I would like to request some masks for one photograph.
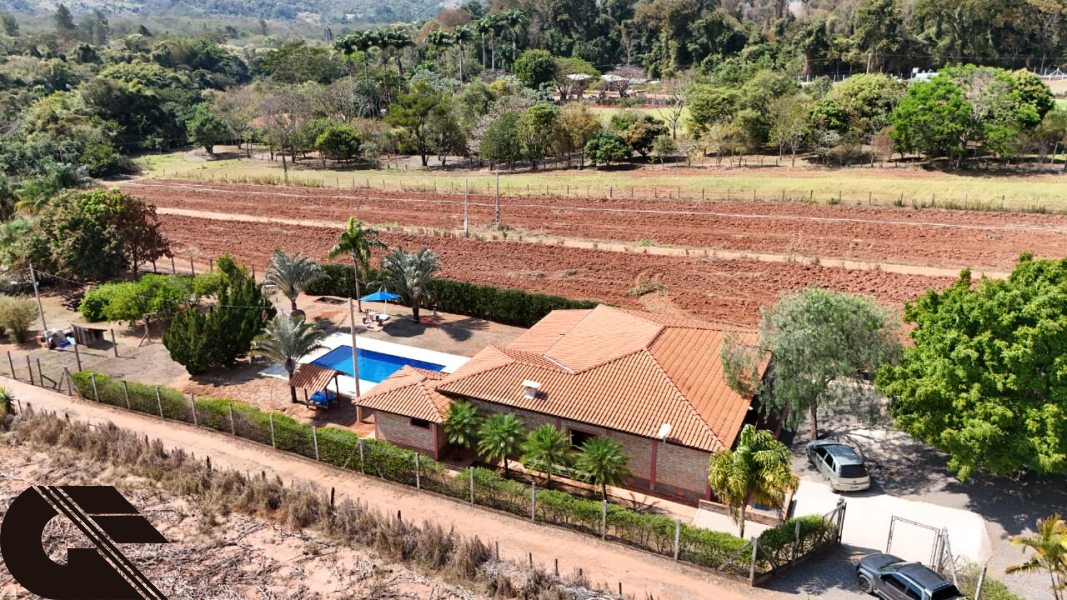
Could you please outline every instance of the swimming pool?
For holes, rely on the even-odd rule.
[[[379,383],[406,365],[421,369],[439,372],[444,369],[444,365],[358,348],[359,379],[372,382]],[[353,376],[352,361],[352,346],[343,345],[335,348],[328,353],[313,361],[312,364],[336,370]]]

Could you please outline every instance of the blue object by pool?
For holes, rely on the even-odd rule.
[[[426,370],[439,372],[443,370],[443,365],[367,350],[360,347],[358,354],[359,375],[361,380],[379,383],[406,365]],[[336,348],[312,362],[312,364],[346,373],[353,376],[352,361],[352,347],[344,345]]]

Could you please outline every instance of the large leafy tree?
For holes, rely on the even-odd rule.
[[[266,274],[265,282],[273,286],[290,300],[293,313],[298,310],[296,301],[299,294],[324,276],[323,272],[318,264],[298,251],[290,256],[278,249],[273,252],[271,263]]]
[[[202,146],[209,155],[214,155],[213,150],[215,145],[234,136],[226,121],[212,111],[208,103],[203,103],[196,106],[186,124],[189,141],[198,146]]]
[[[512,73],[527,87],[536,89],[543,85],[553,82],[557,75],[557,63],[551,53],[545,50],[525,50],[518,58],[512,66]]]
[[[439,269],[439,256],[428,247],[424,247],[416,253],[405,252],[402,247],[397,247],[384,257],[382,261],[382,268],[385,272],[385,278],[383,282],[389,287],[409,300],[412,308],[413,319],[419,321],[420,302],[428,293],[429,284],[432,280],[434,275]]]
[[[551,487],[552,476],[557,468],[569,466],[574,461],[574,453],[565,431],[558,429],[549,423],[529,432],[522,445],[523,459],[527,466],[546,473],[546,486]]]
[[[415,83],[409,92],[400,94],[396,103],[390,105],[386,120],[389,124],[403,129],[418,153],[424,167],[428,165],[428,158],[431,148],[428,126],[433,116],[448,113],[450,108],[450,101],[423,79]]]
[[[950,454],[949,466],[963,480],[980,468],[1007,475],[1027,464],[1031,470],[1048,473],[1067,473],[1067,357],[1062,349],[1067,348],[1067,261],[1035,260],[1024,254],[1007,280],[997,281],[984,279],[975,284],[966,270],[956,284],[939,293],[932,292],[905,307],[905,320],[916,325],[910,334],[915,346],[906,349],[899,366],[886,366],[878,373],[877,386],[893,399],[893,411],[898,427]]]
[[[606,488],[609,485],[616,485],[624,481],[631,474],[627,465],[629,457],[622,453],[622,444],[608,438],[598,436],[589,438],[581,445],[574,464],[577,470],[579,479],[590,482],[601,488],[602,499],[607,500]]]
[[[1033,536],[1016,536],[1011,539],[1011,545],[1030,549],[1033,553],[1025,563],[1008,567],[1005,572],[1009,574],[1018,572],[1029,573],[1043,571],[1049,573],[1054,600],[1064,600],[1064,591],[1067,587],[1067,523],[1057,513],[1037,522],[1037,534]]]
[[[346,229],[339,235],[336,243],[329,251],[327,256],[331,260],[343,254],[347,254],[352,258],[354,271],[355,292],[360,311],[362,312],[361,301],[360,280],[366,275],[372,250],[376,248],[382,249],[386,248],[386,244],[378,239],[378,230],[366,226],[366,223],[353,216],[349,219]]]
[[[301,317],[295,319],[279,314],[267,323],[263,333],[256,337],[252,346],[253,355],[266,357],[282,365],[291,380],[301,359],[321,347],[326,333],[315,325],[307,322]],[[294,404],[298,401],[295,388],[290,386],[291,400]]]
[[[728,381],[743,395],[761,392],[766,408],[784,413],[787,423],[795,427],[806,414],[810,416],[812,440],[818,438],[818,407],[848,402],[858,405],[869,396],[865,387],[858,384],[858,377],[875,373],[880,366],[896,359],[900,351],[899,320],[893,313],[879,306],[870,297],[835,292],[813,287],[782,295],[774,306],[763,309],[759,327],[759,343],[756,347],[739,344],[742,340],[733,339],[723,344],[722,357]],[[763,361],[768,352],[772,359],[768,385],[762,387],[750,374],[758,370],[755,366]]]
[[[745,528],[744,509],[749,500],[766,506],[781,507],[784,501],[785,492],[798,486],[798,478],[791,468],[791,454],[788,448],[774,437],[772,432],[756,428],[748,423],[741,431],[735,449],[719,451],[711,457],[708,468],[710,488],[720,502],[728,506],[732,518],[740,527],[739,536],[743,537]]]
[[[483,421],[478,432],[478,452],[491,461],[504,460],[505,478],[509,472],[509,456],[516,454],[519,450],[526,433],[523,423],[510,413],[496,413]]]
[[[522,145],[519,130],[521,119],[521,114],[510,111],[503,114],[490,124],[483,137],[479,151],[481,157],[493,163],[500,162],[508,162],[513,164],[522,158]]]
[[[585,156],[591,160],[595,166],[602,165],[609,166],[613,162],[621,162],[627,160],[631,155],[633,150],[619,134],[611,131],[602,131],[588,141],[584,149]]]

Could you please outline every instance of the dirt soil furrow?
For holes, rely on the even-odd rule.
[[[1010,270],[1021,251],[1040,257],[1060,258],[1067,243],[1067,215],[1054,215],[881,207],[607,198],[522,197],[501,197],[501,220],[504,226],[525,233],[577,239],[631,243],[644,239],[650,245],[668,245],[956,268],[963,267]],[[464,215],[463,194],[314,189],[171,181],[142,180],[121,184],[125,191],[142,196],[160,207],[293,219],[307,219],[342,222],[352,215],[371,223],[454,229],[462,227]],[[467,214],[472,227],[487,229],[495,225],[495,201],[492,196],[471,194]]]
[[[639,308],[665,305],[696,317],[730,324],[753,325],[758,319],[760,306],[771,304],[778,294],[815,284],[837,290],[871,295],[884,304],[896,307],[929,289],[942,289],[954,282],[954,278],[832,268],[809,264],[764,262],[751,260],[646,255],[502,241],[480,241],[385,232],[380,237],[389,246],[399,245],[412,250],[428,245],[441,256],[442,276],[480,284],[557,295],[575,299],[595,299],[624,307]],[[337,229],[332,228],[161,215],[164,231],[181,257],[193,254],[200,263],[229,251],[238,261],[254,264],[258,272],[265,272],[272,250],[302,251],[321,261],[336,240]],[[626,294],[645,278],[662,285],[658,301]],[[371,264],[377,264],[381,255],[374,255]]]

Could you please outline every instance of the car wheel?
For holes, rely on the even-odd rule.
[[[857,584],[860,590],[866,594],[873,594],[873,584],[870,578],[867,575],[861,574],[857,576]]]

